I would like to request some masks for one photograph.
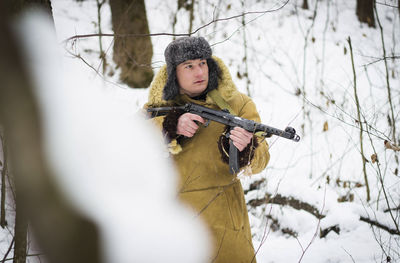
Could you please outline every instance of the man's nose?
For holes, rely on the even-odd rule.
[[[198,66],[195,68],[195,74],[196,76],[201,75],[203,74],[204,70],[202,67]]]

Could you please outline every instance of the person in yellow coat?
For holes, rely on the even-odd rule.
[[[159,126],[166,138],[170,152],[179,174],[179,197],[185,203],[189,204],[202,219],[210,229],[213,251],[209,262],[227,262],[231,263],[240,262],[256,262],[247,210],[242,187],[237,175],[230,173],[228,162],[229,158],[229,139],[239,149],[239,163],[241,170],[248,174],[261,172],[266,166],[269,160],[268,143],[253,134],[239,127],[235,127],[227,138],[226,133],[227,129],[221,123],[213,122],[206,126],[202,124],[208,121],[197,115],[175,110],[166,115],[154,118],[154,122]],[[166,47],[165,54],[166,65],[162,67],[154,78],[150,88],[148,101],[144,107],[181,106],[188,102],[193,102],[212,109],[220,109],[227,105],[235,115],[258,122],[260,118],[253,101],[247,96],[238,91],[225,64],[217,57],[213,56],[209,43],[202,37],[184,37],[173,41]]]

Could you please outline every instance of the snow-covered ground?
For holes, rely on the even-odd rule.
[[[400,261],[399,235],[391,235],[381,228],[372,226],[359,218],[368,218],[394,230],[399,226],[399,210],[392,211],[393,219],[385,209],[399,206],[399,180],[394,151],[385,149],[384,140],[392,140],[387,116],[391,113],[388,98],[385,65],[381,59],[383,52],[380,27],[371,28],[357,20],[355,8],[356,1],[309,1],[310,11],[300,8],[303,1],[253,1],[205,1],[196,6],[194,30],[217,18],[228,18],[245,12],[258,11],[242,17],[213,23],[196,33],[207,38],[213,47],[213,52],[227,63],[239,89],[253,97],[264,123],[282,129],[289,125],[295,128],[303,139],[297,143],[277,137],[269,138],[271,161],[263,173],[242,180],[245,190],[256,181],[263,180],[259,187],[246,193],[246,201],[264,198],[266,194],[293,198],[311,205],[325,217],[319,219],[304,210],[297,210],[292,207],[272,204],[249,208],[249,212],[258,262],[386,262],[388,256],[394,262]],[[58,42],[64,51],[60,64],[66,65],[62,76],[67,80],[63,87],[78,89],[78,96],[62,91],[51,93],[59,103],[60,111],[57,116],[66,116],[53,128],[60,132],[66,124],[95,117],[90,126],[94,129],[103,125],[107,128],[100,137],[86,136],[80,138],[89,157],[91,145],[99,145],[103,135],[118,141],[135,128],[124,120],[136,120],[134,116],[146,101],[148,91],[131,89],[118,81],[118,71],[112,76],[94,71],[101,68],[99,57],[99,37],[80,38],[75,41],[64,41],[71,36],[98,32],[97,8],[96,1],[88,0],[79,3],[67,0],[52,0]],[[390,7],[398,5],[397,0],[377,4],[379,18],[383,28],[384,43],[387,57],[399,56],[400,26],[398,9]],[[146,7],[151,33],[172,32],[177,0],[146,0]],[[364,133],[363,145],[371,199],[368,203],[360,151],[360,136],[354,92],[354,77],[350,53],[349,40],[352,44],[357,91],[363,121],[367,122],[370,135]],[[400,99],[400,69],[398,58],[387,60],[396,125],[398,124]],[[152,241],[160,226],[149,220],[160,205],[155,202],[149,208],[133,203],[143,209],[136,222],[142,222],[143,239]],[[143,186],[149,182],[128,180],[130,158],[125,157],[135,147],[127,142],[125,151],[115,155],[114,164],[121,167],[121,188],[129,184]],[[152,37],[154,72],[164,63],[163,50],[173,38],[169,36]],[[106,3],[101,10],[101,27],[103,33],[112,33],[110,8]],[[189,13],[181,9],[177,14],[176,33],[187,33]],[[107,59],[112,65],[112,37],[102,37],[102,44],[107,53]],[[3,231],[0,235],[0,254],[8,248],[11,236]],[[67,114],[61,112],[63,103],[70,106],[74,103],[82,107],[84,116],[78,108]],[[148,189],[154,193],[151,187],[163,187],[157,183],[163,172],[153,171],[154,181]],[[94,199],[83,208],[95,215],[98,200]],[[320,231],[334,226],[341,231],[330,231],[324,238],[320,238]],[[184,241],[170,244],[171,239],[160,239],[160,244],[171,245],[172,250]],[[108,180],[99,182],[98,189],[92,190],[93,197],[107,185]],[[93,167],[110,156],[93,157]],[[120,234],[109,226],[107,234],[119,239]],[[81,125],[76,134],[92,134]],[[49,135],[50,146],[62,147]],[[134,133],[143,140],[136,147],[140,149],[147,137]],[[167,194],[173,187],[173,182],[166,183],[170,188],[162,192]],[[379,164],[370,158],[375,152],[378,156]],[[65,173],[79,175],[79,172],[65,169]],[[115,207],[115,215],[123,215],[121,210]],[[125,127],[124,131],[112,128],[110,123],[117,127]],[[114,143],[108,142],[101,147],[113,147]],[[180,220],[187,223],[184,211]],[[60,167],[68,167],[68,163],[59,163]],[[109,206],[117,205],[117,201],[110,201]],[[383,190],[390,195],[387,202]],[[140,199],[145,192],[134,195]],[[107,169],[101,173],[107,179]],[[52,79],[55,87],[60,81]],[[73,151],[64,144],[66,152]],[[348,201],[338,202],[345,196]],[[92,177],[82,178],[90,182]],[[131,227],[132,233],[139,230]],[[170,212],[177,208],[173,204]],[[82,60],[72,55],[80,55]],[[99,117],[104,116],[109,123]],[[87,66],[83,60],[93,66]],[[112,116],[124,116],[116,119]],[[250,83],[245,76],[247,72]]]

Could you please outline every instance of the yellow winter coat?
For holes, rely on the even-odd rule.
[[[175,139],[170,144],[170,151],[180,176],[179,187],[179,195],[182,200],[190,205],[205,222],[209,226],[212,237],[214,250],[209,262],[218,262],[229,263],[242,262],[250,263],[255,261],[254,251],[247,210],[242,187],[238,178],[230,173],[228,164],[222,161],[221,154],[217,144],[219,138],[225,129],[224,125],[212,121],[208,127],[201,126],[192,138],[185,138],[179,145]],[[222,97],[239,116],[258,122],[261,122],[255,106],[251,99],[237,90],[225,65],[219,58],[213,57],[221,69],[221,78],[218,83],[218,91]],[[171,101],[162,100],[162,91],[167,79],[166,67],[164,66],[155,77],[151,85],[148,102],[144,107],[157,107],[171,105]],[[260,140],[250,164],[252,173],[259,173],[265,168],[269,160],[268,144],[264,141]],[[185,95],[180,95],[173,103],[177,105],[182,105],[186,102],[193,102],[214,109],[220,109],[208,95],[205,101],[194,100]],[[161,127],[164,117],[157,117],[153,120]]]

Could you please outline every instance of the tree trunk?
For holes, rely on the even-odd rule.
[[[19,197],[18,199],[19,194],[17,193],[15,221],[14,232],[14,238],[15,242],[14,253],[13,263],[24,263],[26,262],[27,250],[27,241],[28,223],[27,218],[23,209],[21,209],[20,202]]]
[[[303,0],[302,8],[308,10],[309,9],[308,0]]]
[[[189,13],[189,25],[188,32],[190,35],[193,29],[194,11],[195,0],[178,0],[178,11],[182,8],[186,9]]]
[[[23,225],[21,229],[17,230],[16,237],[19,236],[18,231],[22,232],[27,220],[29,220],[34,236],[47,258],[47,262],[67,263],[74,262],[100,262],[99,246],[97,229],[93,223],[75,211],[66,200],[53,181],[55,177],[51,173],[46,162],[43,146],[40,120],[31,82],[23,63],[23,59],[18,48],[19,46],[9,26],[10,13],[6,12],[11,9],[0,0],[0,34],[3,38],[0,42],[0,121],[5,131],[5,136],[8,146],[10,165],[14,177],[17,196],[17,227]]]
[[[356,13],[357,16],[359,21],[363,23],[367,23],[369,27],[375,27],[374,8],[375,3],[374,0],[357,0]]]
[[[151,66],[151,61],[153,53],[152,45],[150,36],[116,36],[114,40],[114,51],[113,58],[118,67],[121,69],[120,80],[133,88],[147,88],[152,80],[154,75]],[[113,32],[117,35],[137,34],[144,35],[149,34],[149,29],[147,20],[144,0],[110,0],[110,4],[112,15]]]
[[[7,150],[5,142],[3,138],[2,132],[0,130],[0,147],[2,148],[3,154],[3,159],[1,165],[1,190],[0,211],[0,227],[4,228],[7,226],[6,215],[6,211],[5,207],[6,201],[6,179],[8,166],[7,165]]]

